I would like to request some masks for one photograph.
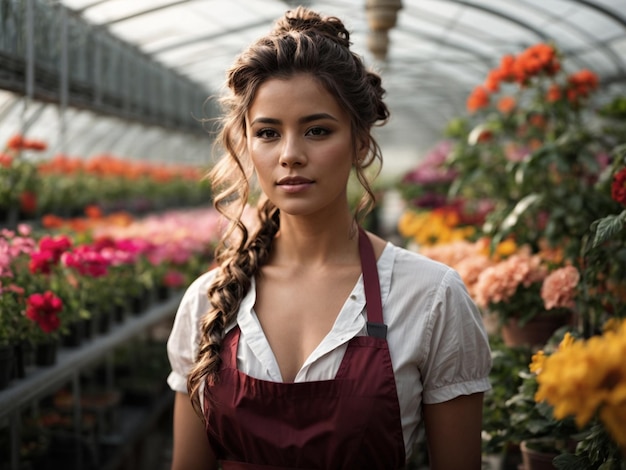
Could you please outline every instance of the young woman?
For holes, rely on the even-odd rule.
[[[240,469],[298,468],[315,469],[397,469],[405,466],[424,420],[431,470],[480,469],[482,393],[489,389],[490,351],[481,319],[456,271],[392,244],[360,228],[358,220],[374,199],[364,170],[380,159],[380,149],[370,132],[389,118],[380,77],[366,70],[360,58],[350,50],[349,34],[340,20],[300,8],[286,13],[272,32],[241,54],[228,73],[229,96],[225,98],[225,116],[218,141],[225,154],[212,171],[216,208],[232,221],[216,254],[217,267],[197,279],[184,294],[167,347],[172,369],[168,382],[175,392],[173,470]],[[353,170],[365,189],[364,203],[353,214],[347,196],[348,179]],[[242,222],[243,211],[254,187],[261,189],[256,223]]]

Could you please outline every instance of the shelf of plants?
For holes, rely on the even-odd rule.
[[[184,287],[209,268],[220,219],[211,206],[211,190],[202,178],[202,168],[135,161],[110,155],[100,155],[87,158],[46,155],[47,144],[34,137],[12,136],[0,154],[0,250],[7,255],[0,259],[0,444],[0,470],[24,468],[115,469],[135,455],[157,422],[171,407],[173,395],[165,383],[169,370],[165,342]],[[50,344],[53,354],[48,360],[42,354]]]
[[[171,322],[182,294],[178,293],[165,300],[151,305],[143,312],[134,312],[122,322],[113,326],[107,334],[93,338],[78,347],[61,347],[55,363],[49,366],[35,367],[22,378],[12,383],[0,393],[0,430],[3,424],[9,426],[8,438],[11,448],[9,452],[2,452],[2,456],[10,456],[10,462],[0,458],[0,468],[21,469],[19,456],[24,457],[24,448],[33,447],[38,451],[26,458],[40,458],[44,456],[58,463],[63,462],[65,468],[116,468],[115,462],[121,462],[136,441],[147,432],[150,426],[171,404],[172,394],[163,387],[165,374],[161,373],[160,384],[144,380],[143,387],[153,387],[152,391],[137,398],[137,394],[110,362],[104,370],[105,380],[95,389],[86,385],[84,374],[93,374],[101,362],[106,362],[115,352],[134,342],[136,347],[142,336],[163,322]],[[24,408],[46,408],[39,403],[51,399],[55,410],[53,421],[67,419],[65,433],[47,433],[42,425],[38,430],[43,434],[33,439],[21,432],[25,427]],[[51,420],[51,413],[38,411],[40,421]],[[160,349],[160,356],[166,353],[163,342],[154,345]],[[54,452],[50,453],[50,441],[54,441],[57,447]],[[122,400],[120,389],[125,389],[127,396]],[[59,447],[65,447],[68,452],[59,452]],[[150,365],[141,363],[141,367],[146,368]],[[128,362],[128,358],[123,358],[121,362]],[[142,400],[151,396],[152,400]],[[161,367],[162,372],[168,369]]]

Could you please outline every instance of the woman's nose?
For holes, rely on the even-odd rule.
[[[306,153],[301,141],[296,138],[286,138],[281,150],[280,160],[280,164],[282,167],[303,166],[306,162]]]

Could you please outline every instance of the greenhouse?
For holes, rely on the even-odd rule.
[[[175,425],[198,409],[207,444],[192,468],[367,468],[529,470],[543,469],[626,470],[626,2],[622,0],[89,0],[0,0],[0,469],[189,469],[193,427]],[[378,364],[379,353],[390,377],[366,368],[354,374],[369,386],[393,391],[374,398],[372,406],[327,390],[323,405],[313,391],[342,386],[353,364]],[[248,47],[269,33],[286,14],[290,30]],[[241,401],[209,409],[210,393]],[[231,359],[244,391],[228,389]],[[319,22],[297,17],[306,8],[321,15]],[[283,46],[274,62],[261,52]],[[350,237],[336,238],[344,225],[352,227]],[[244,393],[271,390],[262,400]],[[284,66],[297,53],[310,58]],[[207,273],[219,273],[209,290]],[[370,243],[378,259],[365,254]]]

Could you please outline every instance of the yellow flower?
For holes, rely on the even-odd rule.
[[[562,340],[559,345],[559,350],[565,349],[572,345],[574,343],[575,339],[571,334],[572,333],[566,332],[563,339]]]
[[[516,252],[518,248],[516,243],[513,239],[508,239],[503,241],[498,244],[495,250],[495,255],[501,258],[507,257],[511,255]]]
[[[548,357],[542,352],[535,355],[530,366],[531,370],[537,373],[538,389],[534,399],[538,402],[545,401],[554,407],[553,414],[558,420],[573,415],[579,428],[586,425],[593,416],[597,414],[615,440],[622,445],[626,445],[626,359],[626,320],[622,320],[618,326],[607,331],[602,336],[595,336],[586,340],[576,340],[570,335],[566,334],[558,349]]]
[[[530,371],[534,373],[540,373],[543,367],[544,361],[545,363],[546,356],[543,349],[532,355],[531,362],[529,366]]]

